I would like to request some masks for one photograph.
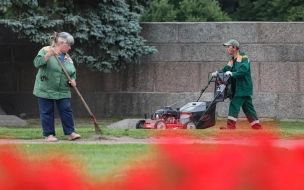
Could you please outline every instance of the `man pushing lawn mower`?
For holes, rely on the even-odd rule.
[[[262,129],[261,125],[258,118],[254,107],[252,103],[253,87],[252,79],[251,74],[250,62],[246,54],[239,49],[240,47],[238,41],[231,39],[227,43],[222,44],[227,47],[227,51],[231,57],[227,65],[222,68],[219,72],[225,72],[225,75],[230,76],[232,80],[231,83],[233,93],[233,97],[230,98],[231,101],[229,106],[229,110],[227,122],[227,125],[219,128],[221,129],[236,129],[236,123],[241,106],[252,128],[257,130]],[[216,77],[218,72],[219,71],[212,72],[212,76]]]

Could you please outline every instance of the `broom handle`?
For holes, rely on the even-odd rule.
[[[96,122],[95,119],[96,121],[95,117],[86,103],[82,96],[78,90],[76,86],[73,86],[73,87],[83,103],[90,115],[94,120],[94,122]],[[63,66],[60,61],[56,55],[54,55],[54,56],[63,70],[69,81],[71,81],[72,80],[66,70]]]

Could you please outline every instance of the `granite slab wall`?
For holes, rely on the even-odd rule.
[[[150,113],[167,105],[179,107],[190,101],[196,101],[199,95],[200,90],[207,85],[209,72],[219,69],[227,63],[228,56],[222,43],[233,38],[240,42],[242,50],[246,52],[251,62],[252,75],[254,84],[254,94],[253,98],[254,104],[260,118],[285,119],[300,120],[304,119],[304,66],[304,39],[302,33],[304,29],[304,22],[214,22],[200,22],[198,23],[141,23],[142,29],[141,35],[147,40],[147,45],[154,45],[158,50],[158,54],[142,57],[140,65],[128,65],[125,70],[108,74],[90,71],[85,64],[77,64],[77,86],[94,114],[98,116],[141,116],[146,113]],[[32,62],[38,51],[42,46],[17,37],[10,29],[0,26],[0,104],[6,113],[18,115],[23,112],[32,115],[38,115],[37,97],[31,95],[37,70]],[[88,114],[77,95],[73,92],[72,105],[75,115],[84,116]],[[222,117],[227,117],[229,99],[224,102],[217,104],[217,116]],[[200,100],[205,101],[212,101],[214,84],[211,84]],[[241,112],[240,117],[245,116]]]

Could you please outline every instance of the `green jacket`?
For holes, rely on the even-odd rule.
[[[244,52],[240,52],[240,54],[237,58],[234,64],[233,63],[233,57],[231,57],[227,65],[222,68],[221,70],[222,72],[231,71],[232,73],[232,81],[234,84],[231,85],[235,85],[235,90],[234,97],[252,96],[253,94],[253,85],[252,81],[251,72],[250,62],[248,58],[245,54]]]
[[[34,60],[34,66],[39,69],[36,78],[33,93],[35,96],[48,99],[54,99],[71,98],[70,86],[68,83],[68,79],[65,74],[58,62],[54,56],[51,56],[46,62],[44,57],[50,48],[50,46],[46,46],[40,50]],[[63,65],[72,80],[76,80],[76,68],[75,68],[72,60],[67,53],[64,58],[64,62]]]

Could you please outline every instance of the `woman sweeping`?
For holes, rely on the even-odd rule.
[[[51,38],[52,41],[50,46],[43,47],[38,53],[34,60],[35,67],[39,69],[36,78],[33,94],[37,96],[43,133],[47,142],[54,142],[58,141],[55,131],[54,112],[54,106],[55,102],[60,117],[63,129],[65,135],[68,135],[68,140],[75,140],[82,137],[76,133],[74,126],[74,121],[73,112],[70,105],[71,94],[70,89],[71,86],[76,86],[76,69],[70,56],[67,54],[74,42],[73,36],[66,32],[57,33],[55,32]],[[55,56],[57,56],[72,80],[69,80],[63,71]]]

